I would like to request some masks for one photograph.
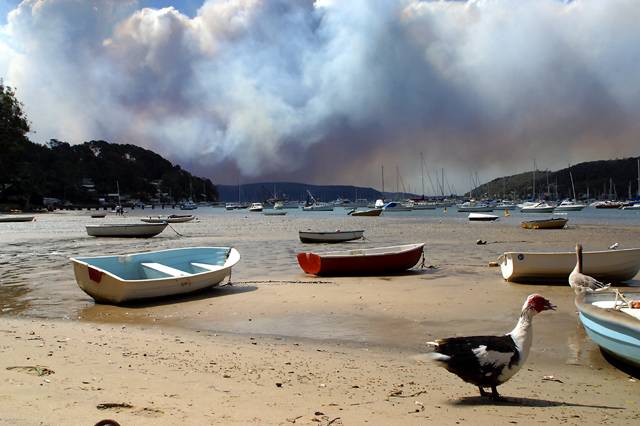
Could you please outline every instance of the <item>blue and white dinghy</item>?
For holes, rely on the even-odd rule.
[[[133,300],[188,293],[217,285],[231,274],[231,269],[240,259],[240,254],[236,249],[229,247],[191,247],[113,256],[85,257],[71,258],[77,283],[81,289],[99,303],[117,304]]]

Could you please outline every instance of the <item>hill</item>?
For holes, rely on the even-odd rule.
[[[0,203],[6,207],[16,207],[26,209],[43,205],[45,198],[60,200],[60,203],[85,204],[97,204],[101,201],[113,200],[118,188],[124,199],[132,198],[145,202],[155,201],[169,203],[191,198],[195,201],[215,201],[218,197],[217,190],[210,180],[193,176],[152,151],[129,144],[114,144],[103,141],[90,141],[76,146],[52,139],[47,145],[36,144],[29,141],[23,141],[15,146],[13,161],[2,165],[6,168],[0,176]]]
[[[535,170],[535,197],[533,192],[534,178],[534,171],[498,178],[477,187],[467,195],[475,197],[524,199],[539,198],[556,199],[572,198],[571,175],[573,179],[576,195],[580,199],[594,198],[603,199],[624,199],[636,197],[639,193],[638,163],[639,157],[632,157],[623,159],[605,160],[580,163],[557,171]]]

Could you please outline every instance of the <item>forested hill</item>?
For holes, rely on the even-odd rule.
[[[119,190],[124,199],[138,199],[143,202],[152,200],[169,203],[191,198],[195,201],[216,201],[218,196],[217,190],[210,180],[195,177],[151,151],[132,145],[111,144],[105,141],[91,141],[75,146],[53,139],[46,145],[35,144],[28,139],[30,126],[22,105],[18,100],[13,89],[5,85],[0,77],[0,210],[14,208],[28,209],[43,206],[45,197],[75,204],[97,204],[99,200],[108,198]]]
[[[123,197],[148,201],[176,202],[191,198],[195,201],[215,201],[218,197],[217,190],[210,180],[193,176],[152,151],[128,144],[114,144],[103,141],[92,141],[77,145],[52,140],[46,146],[24,141],[12,147],[11,159],[3,155],[0,176],[0,203],[28,208],[42,205],[45,196],[76,204],[93,204],[117,192],[118,188]]]
[[[579,199],[594,198],[607,198],[627,199],[630,192],[632,198],[638,196],[638,157],[587,162],[577,164],[557,171],[537,170],[535,174],[535,198],[556,199],[556,189],[559,199],[568,198],[573,198],[571,184],[571,175],[573,178],[576,194]],[[474,189],[470,195],[477,198],[484,197],[495,198],[532,199],[534,171],[528,172],[495,179]]]

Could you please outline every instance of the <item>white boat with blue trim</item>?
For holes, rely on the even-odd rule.
[[[81,289],[99,303],[117,304],[129,301],[188,293],[215,286],[231,275],[231,269],[240,259],[240,255],[236,249],[229,247],[192,247],[110,256],[86,257],[71,258],[77,283]]]
[[[615,292],[588,292],[580,293],[576,296],[575,303],[579,311],[579,317],[587,334],[603,351],[624,362],[640,368],[640,307],[640,291],[636,289],[624,290],[624,300],[620,300]]]

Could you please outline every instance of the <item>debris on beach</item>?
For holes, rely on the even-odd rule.
[[[40,376],[50,375],[55,374],[54,370],[48,368],[43,366],[14,366],[6,367],[7,370],[15,370],[25,372],[29,374]]]

